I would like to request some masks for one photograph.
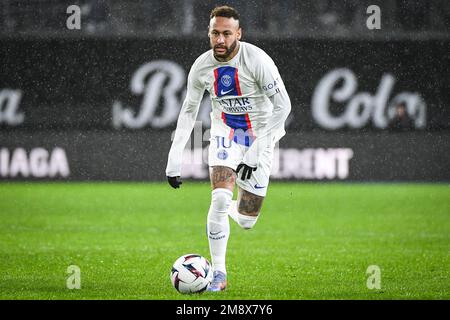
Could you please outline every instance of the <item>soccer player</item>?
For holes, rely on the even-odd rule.
[[[229,6],[221,6],[213,9],[210,16],[209,35],[211,49],[198,57],[192,66],[188,76],[186,97],[183,103],[177,123],[177,127],[168,157],[166,172],[169,184],[174,188],[180,188],[181,182],[182,153],[193,129],[201,100],[206,89],[210,93],[212,106],[211,117],[211,134],[208,159],[212,189],[211,203],[207,218],[207,231],[214,277],[208,291],[220,291],[226,288],[226,267],[225,263],[226,249],[230,231],[228,215],[244,229],[251,229],[256,223],[267,191],[275,144],[285,135],[284,124],[291,110],[290,100],[278,70],[273,61],[263,50],[251,44],[240,41],[242,34],[238,12]],[[232,200],[235,184],[238,185],[237,201]]]

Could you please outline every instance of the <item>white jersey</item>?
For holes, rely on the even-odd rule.
[[[201,100],[205,90],[209,92],[212,104],[211,119],[211,136],[222,136],[250,147],[259,137],[266,136],[270,130],[271,143],[278,141],[285,133],[284,124],[287,114],[283,111],[278,116],[274,116],[274,106],[270,99],[275,94],[281,92],[286,93],[284,85],[277,68],[271,58],[261,49],[251,44],[244,42],[239,42],[239,49],[237,53],[231,60],[224,62],[217,61],[213,54],[213,50],[209,50],[197,58],[189,72],[186,98],[181,109],[176,132],[169,155],[166,172],[167,176],[180,176],[182,152],[188,140],[195,122]],[[247,164],[257,165],[257,161],[248,159]],[[239,138],[238,133],[245,132],[245,138]],[[290,101],[289,106],[285,111],[290,112]]]

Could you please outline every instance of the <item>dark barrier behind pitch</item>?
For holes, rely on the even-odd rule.
[[[289,133],[282,141],[275,157],[272,175],[273,179],[304,181],[405,181],[446,182],[450,181],[450,136],[449,132],[431,134],[422,132],[412,133],[343,133],[337,134],[308,132],[306,133]],[[5,180],[47,180],[152,181],[165,180],[165,169],[170,142],[170,133],[162,133],[144,131],[132,132],[90,131],[67,131],[51,134],[47,131],[19,132],[8,132],[0,135],[0,179]],[[185,150],[182,176],[186,178],[207,180],[208,176],[206,161],[206,141],[202,147]]]
[[[1,46],[2,76],[0,80],[0,179],[137,180],[142,181],[163,179],[171,132],[174,127],[184,94],[186,77],[192,63],[208,46],[207,41],[141,40],[137,39],[117,40],[94,39],[86,40],[3,40]],[[288,122],[288,134],[282,141],[274,166],[273,179],[336,181],[449,181],[450,83],[445,66],[449,65],[450,42],[436,41],[321,41],[304,40],[300,41],[259,41],[255,43],[270,54],[278,65],[292,100],[293,110]],[[208,178],[202,148],[186,153],[184,176],[199,179]],[[410,127],[391,131],[388,127],[396,104],[404,101],[410,117]],[[209,126],[209,101],[206,95],[199,116],[205,128]],[[197,165],[188,165],[192,159]]]
[[[187,74],[196,57],[209,48],[206,41],[148,40],[132,39],[122,40],[2,40],[0,52],[2,67],[0,86],[2,101],[24,115],[22,119],[12,116],[9,121],[6,112],[2,112],[0,123],[2,128],[59,129],[148,129],[173,128],[183,98]],[[413,119],[413,128],[435,130],[450,129],[450,80],[447,69],[450,64],[450,41],[388,41],[279,40],[255,42],[272,56],[279,68],[293,103],[292,117],[288,127],[291,131],[321,129],[331,131],[338,130],[385,129],[394,112],[395,105],[402,101],[406,102],[408,111]],[[205,99],[204,110],[199,114],[207,126],[209,102]]]

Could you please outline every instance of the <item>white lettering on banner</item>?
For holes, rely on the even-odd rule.
[[[350,161],[354,154],[353,150],[348,148],[330,148],[326,149],[320,148],[318,149],[279,149],[279,157],[274,157],[274,161],[271,173],[272,177],[282,179],[282,178],[309,179],[316,179],[320,180],[327,179],[339,179],[341,180],[349,178],[350,168]]]
[[[354,153],[352,149],[348,148],[322,148],[312,149],[314,148],[298,149],[293,148],[285,149],[280,149],[276,148],[274,154],[274,158],[272,166],[271,177],[278,179],[297,179],[318,180],[329,179],[327,180],[338,179],[342,180],[348,178],[350,173],[350,161],[353,157]],[[207,162],[208,158],[208,148],[198,148],[190,149],[188,148],[184,150],[183,158],[182,175],[183,178],[205,179],[209,175]]]
[[[402,92],[398,94],[390,101],[388,101],[395,83],[395,79],[393,75],[387,73],[383,75],[379,86],[375,95],[365,92],[355,93],[358,85],[356,76],[351,70],[344,68],[333,70],[325,75],[319,82],[313,94],[312,103],[312,116],[317,123],[324,128],[332,130],[338,129],[347,126],[351,128],[361,128],[365,126],[372,120],[374,127],[382,129],[387,128],[390,120],[394,117],[396,105],[402,102],[406,104],[407,113],[414,121],[415,128],[423,129],[426,125],[426,105],[420,94],[415,92]],[[341,115],[334,115],[331,109],[331,102],[340,103],[347,103]],[[341,83],[341,87],[336,87]]]
[[[55,148],[50,152],[43,148],[32,148],[28,155],[24,148],[18,148],[11,150],[4,148],[0,148],[0,176],[13,178],[19,176],[41,178],[48,177],[52,178],[57,176],[66,177],[70,174],[69,166],[65,150],[61,148]]]
[[[123,106],[120,101],[114,101],[112,108],[112,116],[114,128],[118,129],[122,127],[133,129],[139,129],[149,125],[154,128],[162,128],[176,122],[182,103],[186,94],[185,90],[181,92],[184,87],[186,74],[183,68],[177,63],[167,60],[155,60],[139,67],[132,76],[131,81],[131,92],[135,95],[142,96],[142,102],[139,110],[135,113],[135,108]],[[205,96],[201,104],[202,109],[211,109],[210,103],[205,102]],[[209,124],[209,113],[200,112],[200,114]],[[162,105],[159,104],[162,100]]]
[[[24,121],[24,114],[18,112],[20,101],[22,97],[22,90],[2,89],[0,92],[0,124],[4,123],[8,125],[14,126],[22,124]]]

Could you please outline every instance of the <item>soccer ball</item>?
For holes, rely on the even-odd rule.
[[[175,289],[181,293],[185,294],[190,293],[199,293],[206,290],[212,280],[213,274],[208,260],[199,254],[187,254],[178,258],[173,265],[171,273],[171,281]]]

